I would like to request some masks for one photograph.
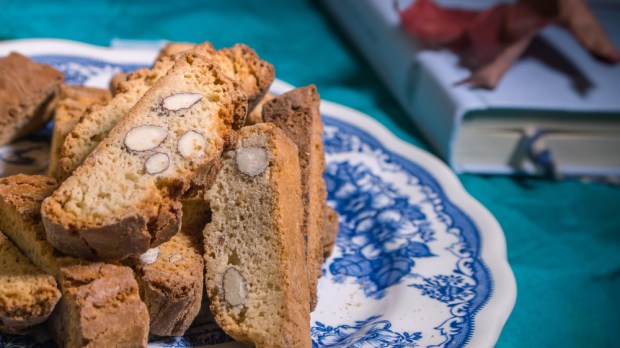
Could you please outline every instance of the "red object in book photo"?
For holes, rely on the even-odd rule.
[[[498,4],[482,11],[441,7],[432,0],[417,0],[413,4],[399,12],[402,23],[406,31],[425,45],[432,48],[446,47],[459,55],[461,64],[472,70],[472,75],[457,84],[467,83],[472,86],[491,89],[495,88],[505,73],[527,48],[534,37],[546,26],[553,23],[558,23],[569,29],[579,42],[596,58],[604,62],[615,64],[620,60],[620,55],[606,35],[602,27],[584,0],[550,0],[546,1],[520,0],[514,4]]]

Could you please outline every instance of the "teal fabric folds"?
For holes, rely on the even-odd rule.
[[[208,40],[221,47],[243,42],[255,48],[260,55],[274,64],[277,77],[294,85],[316,84],[322,97],[361,111],[380,121],[399,137],[417,146],[428,149],[425,141],[361,56],[324,10],[313,1],[291,0],[263,0],[208,1],[190,0],[160,1],[135,0],[131,1],[17,1],[0,0],[0,40],[44,37],[70,39],[106,46],[113,38],[130,39],[185,41],[196,42]],[[544,180],[471,175],[461,175],[461,179],[467,190],[493,213],[505,231],[509,258],[517,280],[518,296],[516,306],[498,342],[497,347],[620,347],[620,188],[601,184],[571,181],[555,182]]]

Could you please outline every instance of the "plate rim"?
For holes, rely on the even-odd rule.
[[[507,250],[504,232],[495,218],[483,205],[467,192],[454,172],[442,161],[434,155],[411,144],[398,137],[385,126],[370,116],[352,108],[321,99],[321,113],[359,128],[372,136],[388,150],[422,167],[437,181],[444,191],[446,197],[470,218],[479,231],[481,239],[480,257],[490,272],[493,283],[492,292],[488,300],[473,317],[474,330],[464,347],[493,347],[499,338],[502,330],[515,305],[517,294],[516,280],[507,258]],[[21,39],[0,41],[0,57],[14,50],[26,55],[73,55],[120,64],[138,64],[151,65],[158,51],[154,49],[142,48],[130,49],[99,46],[63,39]],[[270,89],[276,93],[283,93],[295,87],[277,78]]]

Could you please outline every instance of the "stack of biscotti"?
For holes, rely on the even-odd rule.
[[[309,332],[310,306],[306,270],[307,266],[301,229],[303,222],[301,179],[297,147],[281,130],[272,124],[265,123],[246,127],[240,131],[236,150],[225,153],[222,169],[208,194],[212,212],[212,222],[207,225],[204,232],[206,279],[206,289],[211,301],[211,309],[218,324],[231,336],[241,342],[259,347],[310,347],[311,343]]]
[[[63,74],[49,66],[44,64],[39,64],[18,53],[12,53],[7,57],[0,59],[0,146],[22,137],[43,126],[50,119],[52,110],[60,87],[64,78]]]
[[[202,245],[196,242],[203,226],[192,227],[186,220],[191,220],[187,211],[207,209],[203,199],[191,199],[203,195],[204,189],[209,187],[219,167],[215,163],[194,180],[195,185],[188,192],[190,198],[183,201],[184,218],[181,231],[170,240],[159,247],[148,251],[144,257],[135,260],[129,262],[136,272],[142,298],[149,310],[151,325],[151,334],[163,336],[180,335],[187,329],[197,310],[202,296],[202,275],[196,271],[202,267],[202,257],[195,257],[202,254]],[[139,95],[143,92],[145,81],[139,76],[152,76],[145,82],[152,85],[157,76],[177,58],[176,54],[188,50],[201,53],[206,56],[216,57],[225,72],[243,85],[242,91],[252,100],[259,99],[267,90],[273,78],[273,67],[260,59],[253,51],[242,44],[215,52],[210,44],[206,43],[201,45],[171,44],[162,50],[154,67],[150,73],[146,70],[131,74],[125,81],[118,84],[119,94],[111,103],[126,95]],[[73,139],[69,139],[64,151],[77,159],[83,155],[70,153],[70,149],[78,149],[83,154],[93,140],[92,134],[97,134],[103,137],[109,132],[108,128],[118,121],[120,114],[118,108],[104,106],[100,111],[85,114],[72,134],[80,134]],[[88,145],[76,146],[81,142]]]
[[[41,202],[58,187],[53,178],[42,176],[17,175],[0,179],[0,228],[34,265],[53,277],[60,286],[62,296],[50,318],[53,337],[65,347],[82,347],[88,344],[92,346],[125,346],[140,347],[146,345],[149,325],[146,307],[139,298],[138,287],[130,268],[121,266],[90,262],[63,254],[53,248],[46,238],[40,215]]]
[[[224,139],[228,139],[226,132],[232,132],[236,124],[241,124],[246,112],[243,94],[237,92],[236,83],[221,74],[219,68],[199,56],[190,54],[180,58],[175,66],[152,87],[131,111],[117,126],[121,126],[132,116],[132,112],[143,114],[151,112],[152,106],[140,108],[141,103],[150,93],[159,89],[166,91],[186,75],[197,76],[205,81],[193,84],[202,94],[198,100],[187,100],[187,97],[196,98],[195,93],[176,93],[167,103],[164,99],[169,96],[158,96],[152,99],[161,100],[155,104],[162,108],[177,108],[167,111],[165,115],[154,115],[159,121],[173,121],[179,119],[175,127],[192,124],[192,118],[196,119],[193,124],[200,125],[199,131],[191,130],[184,132],[172,129],[180,139],[172,143],[176,149],[166,151],[169,157],[178,156],[195,165],[186,171],[187,176],[180,179],[166,178],[166,174],[179,176],[178,170],[149,172],[148,156],[144,164],[143,174],[148,179],[154,177],[158,179],[158,184],[168,182],[177,186],[165,190],[164,194],[179,199],[188,185],[178,182],[200,173],[209,172],[212,160],[218,160],[223,147]],[[151,333],[158,335],[180,335],[186,330],[198,310],[202,292],[202,278],[198,279],[197,275],[202,276],[202,251],[192,233],[197,236],[202,231],[202,226],[191,228],[192,223],[186,223],[182,231],[171,240],[160,247],[155,253],[154,260],[149,261],[148,253],[139,258],[147,262],[140,261],[133,264],[140,287],[141,294],[148,307],[151,320]],[[188,65],[187,57],[201,65],[203,69],[190,67],[178,69],[179,62]],[[125,136],[122,143],[133,153],[140,152]],[[75,179],[82,169],[78,169],[63,185]],[[182,137],[190,131],[192,136],[187,144]],[[109,134],[106,140],[113,137],[118,127]],[[174,103],[189,103],[180,107]],[[90,157],[97,155],[98,147]],[[137,255],[128,254],[117,258]],[[152,194],[147,194],[148,199],[152,198]],[[202,170],[201,165],[208,167]],[[157,247],[157,243],[149,246]],[[88,165],[88,161],[81,168]],[[203,70],[208,66],[208,71]]]
[[[313,85],[275,97],[265,94],[274,77],[273,68],[244,44],[216,51],[209,43],[199,45],[174,44],[164,48],[152,69],[145,69],[117,78],[115,95],[109,102],[88,108],[68,135],[61,150],[59,188],[51,178],[19,176],[0,181],[0,218],[7,215],[0,227],[35,266],[52,275],[63,295],[49,321],[54,337],[62,346],[145,346],[147,333],[159,336],[183,335],[198,312],[204,286],[218,324],[235,339],[259,347],[310,347],[310,312],[317,302],[316,288],[323,258],[331,251],[337,231],[337,214],[326,205],[325,185],[322,176],[325,167],[318,93]],[[20,212],[20,199],[34,204],[36,213]],[[246,120],[251,109],[256,109],[252,120]],[[28,233],[18,232],[23,226]]]
[[[52,138],[49,167],[48,172],[50,176],[57,177],[58,171],[58,161],[62,145],[67,135],[75,126],[86,109],[94,104],[104,104],[108,102],[111,96],[109,91],[102,89],[80,86],[63,85],[60,89],[57,105],[54,111],[54,126],[52,134]]]
[[[5,235],[0,232],[0,331],[11,333],[23,333],[32,327],[47,320],[59,299],[60,295],[55,279],[34,265]]]
[[[62,144],[58,167],[59,177],[63,180],[70,175],[108,134],[117,123],[125,117],[129,111],[156,82],[170,70],[176,61],[177,56],[164,56],[157,60],[151,69],[144,68],[134,71],[116,86],[116,92],[112,100],[105,105],[97,108],[93,108],[81,116],[80,121],[75,125]],[[211,44],[205,43],[196,47],[195,54],[207,55],[214,50]]]
[[[42,205],[42,216],[49,242],[62,252],[88,259],[117,260],[139,255],[168,240],[179,231],[181,223],[181,205],[179,200],[187,191],[194,176],[218,160],[230,135],[238,125],[242,124],[247,112],[247,97],[239,91],[238,84],[227,77],[219,67],[203,56],[193,53],[188,53],[179,58],[167,74],[158,80],[87,158]]]

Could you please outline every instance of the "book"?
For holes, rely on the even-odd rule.
[[[544,29],[517,63],[513,65],[494,90],[477,89],[455,84],[470,75],[470,71],[459,66],[457,55],[447,50],[425,50],[404,31],[392,0],[322,0],[324,5],[358,47],[437,153],[457,172],[546,175],[550,169],[543,162],[551,160],[555,172],[567,176],[595,176],[620,177],[620,65],[613,66],[596,61],[575,40],[568,31],[557,26],[550,26]],[[589,3],[616,47],[620,47],[620,2],[593,2]],[[493,5],[492,1],[484,0],[476,3],[480,9]],[[546,157],[533,155],[540,146],[544,146]],[[398,1],[399,6],[406,6],[412,1]],[[452,1],[452,5],[459,6],[462,2]]]

